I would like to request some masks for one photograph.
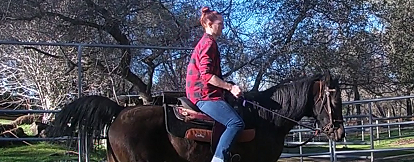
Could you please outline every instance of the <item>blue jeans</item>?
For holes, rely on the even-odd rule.
[[[230,158],[229,155],[230,147],[237,136],[243,130],[245,125],[242,118],[238,114],[235,109],[226,102],[222,100],[215,101],[198,101],[196,104],[199,108],[203,112],[208,115],[216,121],[227,127],[221,136],[214,155],[214,159],[221,159],[220,161],[228,160]]]

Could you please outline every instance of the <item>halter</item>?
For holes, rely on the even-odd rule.
[[[334,127],[334,123],[337,122],[343,122],[343,120],[334,120],[332,114],[332,108],[330,105],[331,103],[324,104],[325,101],[330,102],[330,92],[334,92],[337,90],[333,89],[330,89],[326,86],[323,94],[322,90],[323,84],[322,86],[322,81],[320,81],[320,87],[319,96],[317,100],[315,102],[315,106],[318,102],[319,101],[323,101],[321,102],[321,106],[320,115],[322,112],[322,110],[326,110],[329,116],[330,122],[322,128],[322,131],[327,132],[329,132],[329,129]],[[285,116],[266,108],[254,102],[244,99],[243,100],[243,104],[241,104],[245,107],[247,102],[248,103],[249,103],[256,107],[260,108],[265,111],[278,116],[282,118],[292,122],[305,128],[315,131],[314,135],[306,141],[303,143],[298,145],[292,146],[284,146],[288,148],[293,148],[305,145],[309,142],[321,132],[321,130],[315,127],[310,126],[302,124],[300,122]]]

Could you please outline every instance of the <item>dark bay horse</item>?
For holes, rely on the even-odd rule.
[[[56,117],[53,127],[50,131],[55,133],[73,131],[79,126],[84,127],[87,133],[102,130],[104,125],[108,125],[109,129],[107,133],[108,139],[107,157],[109,162],[210,162],[212,155],[209,142],[201,142],[175,136],[169,133],[166,129],[165,106],[156,105],[131,107],[126,108],[117,104],[108,98],[100,96],[87,96],[82,97],[67,105]],[[276,162],[283,150],[285,137],[296,124],[279,116],[280,115],[298,121],[305,116],[314,117],[324,133],[330,138],[337,141],[344,137],[341,94],[337,78],[333,80],[330,74],[326,73],[278,85],[261,92],[250,92],[244,94],[243,101],[253,101],[261,106],[247,103],[242,106],[240,99],[228,98],[229,103],[243,109],[243,115],[246,125],[255,129],[255,137],[250,141],[241,143],[235,143],[232,148],[232,153],[239,153],[242,162]]]

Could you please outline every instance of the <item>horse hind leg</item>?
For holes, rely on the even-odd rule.
[[[116,162],[114,158],[115,155],[108,151],[107,154],[107,162]]]
[[[108,148],[107,151],[107,162],[118,162],[131,161],[127,159],[128,155],[124,154],[128,151],[123,151],[123,149],[119,148],[116,144],[111,147],[113,148]]]

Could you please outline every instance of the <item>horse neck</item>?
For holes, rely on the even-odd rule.
[[[311,92],[311,83],[302,82],[283,87],[274,92],[272,98],[275,101],[280,105],[280,109],[273,110],[281,115],[296,121],[300,120],[307,114],[311,104],[312,99]],[[279,125],[288,129],[290,129],[297,124],[280,117],[278,117],[275,122],[275,124],[281,123]]]
[[[286,117],[290,119],[298,122],[299,121],[306,115],[304,115],[305,113],[301,110],[297,110],[296,108],[294,112],[293,109],[290,109],[290,111],[288,110],[282,111],[284,110],[275,111]],[[288,131],[292,129],[295,125],[298,125],[295,122],[291,121],[289,121],[280,117],[278,118],[277,118],[275,122],[276,126],[283,128],[283,129]],[[281,124],[276,124],[279,123]]]

